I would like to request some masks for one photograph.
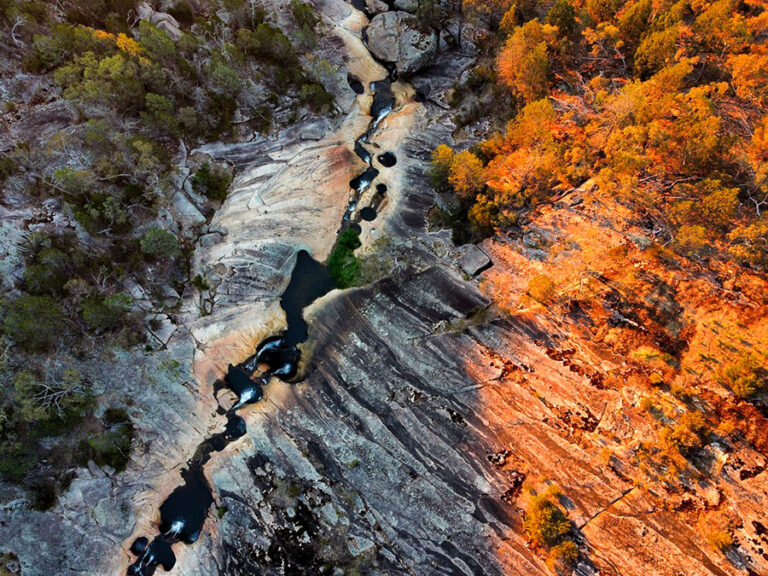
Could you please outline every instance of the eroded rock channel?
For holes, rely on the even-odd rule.
[[[193,545],[198,539],[213,501],[212,489],[204,475],[204,468],[212,453],[224,450],[230,442],[246,434],[246,422],[235,412],[243,406],[262,399],[262,386],[273,376],[287,381],[295,377],[301,353],[297,346],[307,340],[308,330],[302,312],[305,307],[334,288],[333,282],[325,268],[304,251],[300,251],[289,284],[281,300],[281,306],[285,312],[288,324],[286,331],[261,343],[253,356],[236,365],[231,365],[223,381],[216,388],[227,387],[237,395],[238,402],[227,411],[219,403],[219,410],[227,416],[225,430],[202,441],[182,474],[183,484],[176,488],[160,507],[160,533],[150,542],[146,536],[136,538],[130,549],[138,558],[130,567],[127,574],[137,576],[151,576],[159,566],[168,571],[174,568],[176,560],[172,547],[177,541]]]
[[[288,285],[280,300],[280,305],[285,314],[287,327],[285,331],[262,341],[252,356],[235,365],[230,364],[226,376],[214,385],[219,411],[227,420],[224,430],[203,440],[181,474],[182,482],[160,506],[159,534],[151,538],[141,535],[133,541],[130,550],[137,558],[128,570],[128,576],[151,576],[160,568],[168,572],[176,566],[175,543],[194,544],[199,538],[210,509],[214,502],[213,491],[204,470],[213,453],[223,451],[230,443],[246,434],[246,421],[236,413],[243,406],[260,401],[263,396],[263,388],[272,377],[288,382],[295,380],[301,356],[300,345],[308,340],[308,326],[302,314],[305,308],[335,288],[333,280],[325,267],[306,251],[301,249],[296,256],[296,262]],[[397,76],[396,67],[380,61],[388,71],[388,76],[369,84],[372,97],[369,113],[371,120],[365,132],[355,140],[354,151],[368,167],[349,182],[350,199],[339,230],[343,230],[361,220],[372,221],[376,216],[376,208],[387,191],[386,185],[378,184],[370,204],[360,209],[358,204],[362,195],[381,173],[374,165],[375,154],[368,150],[372,137],[382,122],[393,109],[395,99],[391,85]],[[218,400],[218,392],[225,388],[237,395],[237,402],[226,410]],[[387,151],[378,154],[378,161],[385,169],[396,165],[395,154]],[[356,94],[365,95],[365,86],[350,75],[347,82]]]

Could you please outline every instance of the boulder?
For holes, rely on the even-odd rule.
[[[177,191],[172,198],[172,206],[178,222],[182,224],[182,228],[189,229],[197,227],[205,224],[206,218],[188,198],[181,191]]]
[[[167,13],[154,10],[148,3],[142,2],[137,7],[137,12],[140,19],[147,21],[155,25],[160,29],[166,32],[169,36],[175,40],[180,40],[182,33],[179,24],[174,17]]]
[[[408,76],[433,63],[437,53],[438,45],[438,35],[434,30],[422,27],[414,15],[401,11],[390,11],[374,16],[367,30],[368,46],[373,55],[380,60],[396,64],[398,73],[402,76]]]
[[[389,7],[386,3],[381,0],[365,0],[366,10],[371,14],[376,14],[389,11]]]
[[[463,271],[467,274],[472,277],[487,269],[492,265],[492,261],[490,259],[481,249],[474,245],[469,245],[460,259],[459,264]]]
[[[398,10],[413,13],[417,12],[418,6],[418,0],[394,0],[394,7]]]

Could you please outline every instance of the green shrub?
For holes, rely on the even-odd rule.
[[[578,546],[572,541],[568,540],[553,547],[549,552],[548,563],[553,571],[559,575],[570,575],[578,560],[579,553]]]
[[[764,359],[762,362],[755,356],[751,354],[746,354],[737,361],[729,364],[722,370],[722,379],[731,389],[736,395],[742,398],[748,398],[765,389],[768,384],[768,363]]]
[[[3,440],[0,444],[0,477],[9,482],[18,483],[24,479],[35,462],[35,457],[33,452],[21,442],[12,440]]]
[[[227,55],[219,51],[215,51],[205,66],[205,74],[208,80],[207,84],[210,91],[217,94],[228,95],[237,94],[241,87],[241,80],[237,70],[234,68]]]
[[[677,49],[677,44],[679,33],[677,26],[668,29],[649,33],[644,36],[634,56],[634,66],[637,75],[642,78],[648,78],[673,60]]]
[[[89,196],[95,184],[96,178],[94,174],[89,170],[78,170],[66,168],[55,171],[53,175],[53,179],[55,190],[64,194],[70,199],[80,201]]]
[[[685,457],[689,457],[695,453],[702,445],[704,439],[708,432],[703,415],[697,411],[684,413],[679,419],[678,424],[671,428],[666,428],[661,432],[660,436],[667,448],[677,452]]]
[[[294,18],[299,27],[314,30],[319,22],[319,18],[316,12],[310,5],[305,3],[300,0],[291,0],[289,5]]]
[[[267,23],[260,23],[254,31],[243,28],[237,31],[237,47],[246,55],[281,66],[297,66],[298,58],[290,41],[279,29]]]
[[[166,97],[161,95],[150,93],[145,94],[145,110],[139,113],[143,122],[147,127],[160,133],[172,135],[177,135],[179,130],[179,121],[174,115],[174,105],[172,101]]]
[[[82,441],[79,447],[79,461],[82,466],[91,460],[100,466],[109,466],[119,472],[124,470],[130,458],[134,429],[133,425],[124,409],[109,408],[102,418],[104,428],[100,433]]]
[[[303,48],[308,49],[314,48],[317,42],[317,35],[315,31],[317,28],[320,20],[315,11],[310,5],[305,3],[300,0],[291,0],[289,4],[294,20],[298,27],[299,43]]]
[[[27,290],[34,294],[49,294],[54,295],[60,293],[69,278],[68,270],[70,265],[69,257],[63,252],[55,248],[45,248],[38,253],[33,262],[28,264],[24,272],[24,280]]]
[[[180,24],[187,25],[192,25],[195,21],[196,15],[194,10],[190,4],[184,0],[180,0],[168,9],[168,13],[172,15]]]
[[[735,540],[729,531],[724,528],[711,528],[706,535],[705,539],[712,549],[722,552],[725,552],[735,544]]]
[[[233,178],[225,168],[206,162],[197,170],[191,180],[192,187],[197,193],[202,194],[213,200],[224,201]]]
[[[351,228],[349,228],[340,235],[336,245],[328,260],[328,270],[339,288],[347,288],[353,286],[360,280],[361,268],[360,260],[354,255],[354,251],[361,246],[361,243],[358,232]]]
[[[309,82],[302,85],[298,92],[302,103],[308,106],[314,112],[319,113],[330,109],[334,101],[333,97],[320,83]]]
[[[0,183],[4,182],[7,179],[15,173],[17,169],[16,161],[12,158],[4,155],[0,155]]]
[[[10,309],[4,321],[4,331],[16,342],[31,351],[43,351],[52,347],[66,328],[65,317],[57,302],[49,296],[23,295],[11,304]]]
[[[156,259],[161,259],[174,258],[179,255],[180,251],[178,239],[174,233],[158,228],[153,228],[144,234],[140,242],[140,246],[142,253],[149,257]]]
[[[112,330],[120,327],[124,322],[126,315],[129,313],[132,302],[131,297],[126,293],[122,292],[117,294],[111,295],[105,298],[93,297],[86,300],[83,305],[83,318],[90,329],[98,331]]]
[[[443,190],[447,189],[449,184],[448,179],[450,174],[450,170],[455,158],[455,154],[452,148],[445,145],[441,144],[432,152],[432,161],[429,173],[432,185],[436,190]]]
[[[576,30],[575,10],[568,0],[556,0],[547,14],[546,23],[558,27],[559,36],[570,38]]]
[[[623,0],[586,0],[586,9],[588,14],[593,21],[597,23],[609,21],[614,16],[616,12],[623,3]]]

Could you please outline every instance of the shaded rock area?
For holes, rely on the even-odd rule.
[[[505,560],[496,559],[496,547],[501,545],[523,574],[544,574],[543,565],[514,534],[505,534],[515,522],[510,509],[498,503],[498,494],[505,485],[503,476],[494,470],[476,437],[483,424],[474,412],[475,388],[457,352],[470,341],[463,335],[439,331],[439,327],[465,319],[488,304],[476,289],[453,274],[439,268],[430,268],[399,283],[386,280],[368,290],[356,290],[327,302],[312,320],[310,338],[321,345],[313,352],[317,361],[308,380],[295,388],[281,387],[271,398],[277,407],[248,430],[257,456],[239,455],[222,464],[213,476],[227,511],[220,525],[224,548],[222,574],[315,574],[320,566],[343,567],[356,566],[363,574],[503,574]]]
[[[403,11],[389,11],[375,16],[367,29],[368,46],[372,53],[380,60],[396,64],[398,73],[403,76],[409,76],[434,62],[438,46],[438,35],[433,29],[423,27],[415,16]]]

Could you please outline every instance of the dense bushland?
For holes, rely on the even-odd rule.
[[[683,255],[697,259],[727,256],[747,266],[765,268],[768,226],[763,216],[768,204],[766,137],[766,99],[768,16],[761,4],[731,0],[652,3],[648,0],[616,3],[558,0],[554,3],[464,2],[468,16],[483,19],[498,30],[487,38],[484,56],[466,82],[456,88],[454,102],[469,121],[477,116],[470,111],[490,91],[496,98],[494,122],[504,128],[470,150],[456,153],[444,146],[435,150],[433,177],[436,188],[453,191],[459,203],[458,215],[465,218],[475,239],[515,225],[521,212],[539,203],[550,201],[591,179],[652,222],[653,236]]]

